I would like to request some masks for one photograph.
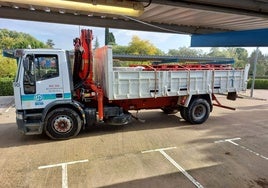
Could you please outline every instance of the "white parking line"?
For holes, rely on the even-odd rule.
[[[166,153],[165,150],[169,150],[177,148],[175,147],[169,147],[167,148],[163,148],[151,150],[144,151],[140,152],[142,153],[159,152],[172,164],[181,172],[197,187],[199,188],[203,188],[203,186],[196,180],[182,167]]]
[[[268,160],[268,158],[263,155],[260,154],[242,145],[238,145],[240,144],[234,142],[234,140],[239,140],[242,138],[234,138],[230,139],[220,140],[213,142],[215,143],[219,143],[228,142],[245,150],[256,155],[257,156],[258,156],[266,160]]]
[[[42,166],[38,167],[38,169],[42,169],[49,168],[57,167],[61,166],[62,168],[62,188],[68,188],[68,180],[67,165],[69,165],[79,163],[88,162],[88,160],[81,160],[79,161],[75,161],[64,163],[55,164],[51,165]]]
[[[159,153],[162,149],[162,151],[167,150],[176,149],[176,147],[169,147],[167,148],[163,148],[151,150],[143,151],[140,153],[147,153],[159,151]]]
[[[218,143],[227,142],[231,143],[237,146],[238,146],[238,144],[232,141],[236,140],[240,140],[242,138],[233,138],[231,139],[219,140],[214,142],[214,143]]]
[[[5,111],[5,113],[10,112],[8,111],[16,105],[14,104],[10,105]]]

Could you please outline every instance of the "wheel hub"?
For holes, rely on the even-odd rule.
[[[59,117],[55,119],[54,124],[53,126],[56,131],[62,133],[66,133],[70,131],[72,127],[72,122],[68,117],[62,116],[63,117]]]
[[[204,106],[203,105],[199,105],[195,107],[194,112],[194,116],[196,119],[200,119],[204,117],[206,113],[205,114],[206,111]]]

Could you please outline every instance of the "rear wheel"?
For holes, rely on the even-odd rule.
[[[50,138],[55,139],[67,139],[77,136],[81,129],[82,122],[78,114],[78,113],[71,109],[67,108],[60,108],[58,109],[52,110],[47,116],[45,120],[45,123],[44,128],[45,132]]]
[[[193,124],[201,124],[207,120],[209,116],[210,112],[210,106],[207,100],[199,98],[200,99],[194,99],[186,109],[184,113],[185,117],[186,120]]]
[[[188,121],[189,121],[186,114],[187,112],[187,108],[185,107],[181,107],[180,112],[181,117],[185,120]]]

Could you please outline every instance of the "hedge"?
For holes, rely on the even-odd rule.
[[[268,89],[268,79],[255,79],[254,89]],[[251,78],[248,82],[247,88],[249,89],[251,88],[252,80]]]
[[[0,96],[10,96],[14,95],[13,90],[13,82],[14,78],[4,77],[5,78],[0,78]]]

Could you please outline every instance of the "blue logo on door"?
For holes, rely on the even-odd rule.
[[[43,96],[39,94],[38,94],[36,95],[35,96],[35,105],[44,105],[43,98]]]

